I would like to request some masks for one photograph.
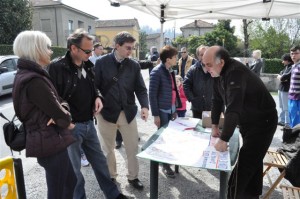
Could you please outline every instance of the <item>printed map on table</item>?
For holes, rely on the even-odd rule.
[[[191,129],[197,127],[190,124],[181,123],[184,120],[176,121],[171,122],[167,128],[163,132],[148,148],[137,155],[138,157],[166,163],[180,165],[196,167],[210,169],[214,169],[227,171],[231,171],[230,160],[230,156],[229,151],[223,152],[217,152],[213,146],[216,140],[216,138],[211,137],[209,133],[194,131],[196,130],[184,130],[187,129]],[[179,124],[183,125],[181,127],[177,125]]]

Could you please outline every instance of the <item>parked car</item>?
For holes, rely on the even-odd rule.
[[[7,94],[12,93],[13,84],[14,80],[17,70],[17,66],[18,56],[12,55],[9,55],[5,56],[0,56],[0,96],[3,95]]]

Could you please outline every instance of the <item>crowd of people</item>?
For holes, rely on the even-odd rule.
[[[300,46],[292,47],[289,54],[283,55],[282,60],[284,68],[277,77],[280,81],[279,96],[281,111],[278,119],[275,102],[259,77],[263,63],[260,50],[253,51],[254,65],[245,64],[231,58],[227,50],[219,46],[199,46],[196,50],[196,59],[189,55],[186,46],[180,49],[181,57],[178,61],[178,50],[171,46],[164,46],[159,50],[152,46],[149,61],[156,65],[148,65],[150,75],[149,88],[149,96],[141,71],[142,63],[130,58],[135,46],[135,39],[129,32],[119,32],[114,39],[114,50],[103,56],[103,45],[94,42],[93,37],[82,29],[78,29],[67,38],[67,51],[65,56],[51,60],[51,40],[41,31],[23,31],[14,40],[14,53],[20,57],[13,90],[13,102],[16,113],[25,126],[27,132],[26,157],[37,157],[38,162],[45,170],[49,199],[79,199],[86,198],[85,181],[81,171],[81,166],[91,165],[100,188],[107,199],[123,199],[128,197],[121,193],[116,184],[118,173],[114,148],[119,148],[123,141],[127,159],[127,182],[136,189],[141,190],[145,187],[139,179],[139,165],[137,157],[139,138],[136,117],[138,109],[135,98],[137,98],[141,107],[141,117],[146,123],[150,108],[156,127],[160,128],[177,117],[185,117],[187,101],[191,102],[192,117],[202,119],[202,111],[211,111],[212,119],[212,136],[218,137],[215,147],[216,151],[226,151],[229,140],[238,125],[243,141],[237,162],[230,177],[228,185],[228,198],[241,199],[259,198],[262,192],[263,159],[270,145],[278,124],[293,127],[300,123],[300,76]],[[167,177],[176,178],[170,164],[162,163],[162,171]],[[223,111],[226,118],[221,132],[219,128],[218,121]],[[172,67],[178,63],[177,75]],[[97,130],[94,123],[97,119]]]

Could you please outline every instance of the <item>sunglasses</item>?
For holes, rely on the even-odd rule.
[[[85,50],[78,46],[74,44],[75,46],[81,50],[86,54],[89,54],[93,51],[91,50]]]

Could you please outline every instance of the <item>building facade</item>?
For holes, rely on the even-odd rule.
[[[89,32],[91,35],[95,35],[95,20],[99,18],[76,9],[64,4],[60,1],[44,0],[31,0],[33,7],[33,15],[32,26],[33,30],[39,30],[45,32],[52,42],[53,46],[67,47],[67,38],[72,32],[78,28],[82,28]]]
[[[130,19],[110,20],[98,20],[96,21],[95,32],[97,38],[106,49],[113,49],[114,47],[114,42],[113,40],[117,33],[118,33],[122,31],[126,31],[130,33],[136,40],[135,49],[132,53],[132,57],[137,58],[139,58],[139,35],[140,27],[137,19],[133,18],[135,19]]]
[[[180,29],[182,32],[183,37],[186,38],[192,35],[199,36],[203,35],[208,32],[210,32],[214,29],[214,25],[210,23],[200,20],[195,20],[195,21],[180,28]]]

